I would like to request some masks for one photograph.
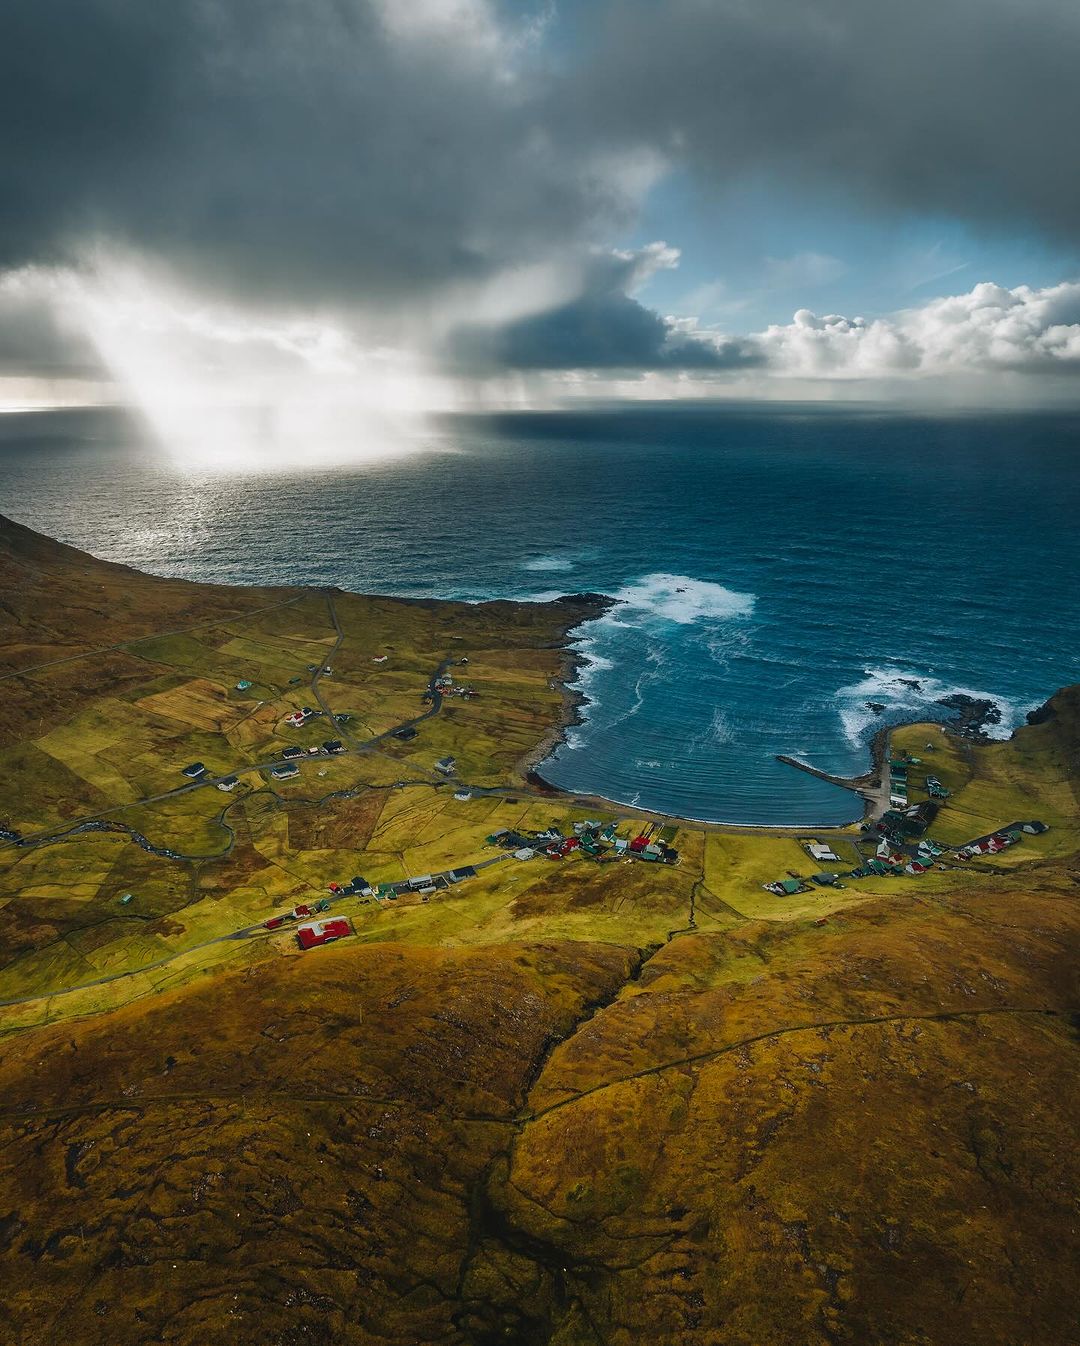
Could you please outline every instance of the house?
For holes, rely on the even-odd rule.
[[[229,792],[233,790],[238,783],[238,777],[231,775],[225,777],[217,783],[217,788],[222,791]]]
[[[828,844],[821,843],[817,841],[812,841],[807,844],[806,848],[811,857],[819,862],[830,861],[838,861],[840,857],[836,854]]]
[[[418,732],[412,725],[406,725],[394,731],[392,736],[401,741],[409,741],[417,737]]]
[[[1036,820],[1021,823],[1021,830],[1026,833],[1036,835],[1044,833],[1049,830],[1048,825],[1043,822]]]
[[[247,691],[253,685],[251,681],[244,679],[240,679],[235,685],[235,690],[242,692]]]
[[[284,780],[299,776],[299,768],[293,763],[286,763],[272,768],[270,773],[273,778],[279,780]]]
[[[200,762],[195,762],[182,769],[182,774],[190,779],[196,779],[206,773],[206,768],[204,764]]]
[[[299,927],[296,932],[297,940],[301,948],[305,950],[337,940],[352,933],[351,926],[346,918],[340,917],[311,923]]]
[[[333,755],[338,755],[346,751],[341,740],[332,739],[324,742],[322,746],[324,751]]]
[[[373,657],[372,662],[376,664],[381,664],[386,662],[388,658],[387,654],[381,656]]]
[[[520,861],[524,861],[534,858],[536,851],[528,847],[524,847],[513,851],[514,858]]]
[[[819,886],[837,886],[839,877],[836,873],[830,872],[819,872],[811,876],[813,882]]]
[[[456,769],[456,759],[452,756],[446,756],[435,763],[435,769],[443,774],[448,776],[453,774]]]
[[[472,865],[468,865],[449,870],[447,876],[452,883],[460,882],[468,878],[476,877],[477,870]]]
[[[463,790],[455,792],[454,799],[461,802],[465,802],[471,799],[471,793],[466,790]]]
[[[763,885],[765,889],[779,896],[792,895],[798,894],[804,885],[801,879],[788,878]]]
[[[433,877],[429,874],[408,879],[408,887],[415,891],[421,890],[433,887]]]
[[[292,759],[306,755],[306,751],[303,747],[295,746],[286,747],[282,752],[282,758],[287,759]]]

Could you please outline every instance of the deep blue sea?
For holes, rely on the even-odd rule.
[[[0,511],[81,548],[157,573],[226,582],[335,584],[358,591],[480,599],[600,590],[624,600],[610,615],[579,630],[587,717],[544,769],[553,783],[653,809],[712,820],[804,824],[848,821],[856,812],[852,796],[774,760],[785,752],[843,774],[866,768],[868,738],[882,722],[936,713],[935,698],[957,690],[991,697],[1001,706],[1003,735],[1059,686],[1080,679],[1080,418],[1070,415],[913,417],[851,409],[643,409],[443,419],[416,453],[345,468],[238,475],[186,469],[153,445],[134,420],[105,412],[0,416]]]

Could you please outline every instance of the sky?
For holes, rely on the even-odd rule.
[[[865,399],[916,405],[1058,405],[1080,402],[1080,183],[1072,140],[1080,120],[1080,7],[1072,0],[794,0],[300,0],[41,0],[8,8],[0,61],[0,409],[119,401],[138,405],[159,428],[200,442],[304,433],[396,435],[429,410],[559,405],[584,399],[729,398]]]

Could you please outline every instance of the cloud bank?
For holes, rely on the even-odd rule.
[[[1080,240],[1080,175],[1067,171],[1080,112],[1080,8],[1072,0],[814,1],[597,0],[585,6],[468,0],[40,0],[8,7],[0,61],[0,375],[125,379],[138,367],[135,334],[180,351],[191,374],[244,357],[345,378],[396,350],[400,363],[478,385],[516,376],[550,382],[566,371],[643,378],[653,374],[719,390],[733,380],[844,380],[1076,372],[1077,286],[1006,290],[990,284],[889,317],[796,316],[757,333],[718,333],[686,314],[664,315],[641,296],[649,278],[679,259],[666,243],[622,248],[655,184],[674,175],[735,212],[743,189],[765,182],[867,215],[951,217],[976,231],[1019,231],[1037,238]],[[836,258],[808,250],[770,264],[778,282],[827,284],[845,269]],[[168,295],[151,323],[129,302],[132,276],[148,295]]]
[[[889,317],[870,320],[832,315],[820,317],[805,309],[796,313],[791,324],[773,326],[747,340],[769,370],[792,377],[870,377],[1008,372],[1075,373],[1080,371],[1080,283],[1067,283],[1035,291],[1025,286],[1009,290],[991,283],[979,283],[968,293],[937,299]]]

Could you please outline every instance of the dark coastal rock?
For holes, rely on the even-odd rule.
[[[876,715],[882,715],[886,709],[886,704],[881,702],[868,700],[865,703],[866,708]]]
[[[1026,716],[1026,722],[1030,725],[1036,725],[1045,723],[1053,718],[1057,714],[1052,699],[1033,710],[1028,712]]]
[[[578,606],[595,608],[605,611],[616,605],[620,601],[610,596],[596,592],[587,591],[577,593],[562,595],[557,601]]]
[[[991,700],[972,697],[964,693],[954,693],[939,699],[934,703],[956,712],[954,727],[960,735],[977,739],[987,739],[985,730],[987,725],[1000,723],[1002,716],[1001,711],[997,704]]]
[[[917,692],[922,691],[922,684],[918,679],[902,678],[895,679],[898,684],[909,688]]]

